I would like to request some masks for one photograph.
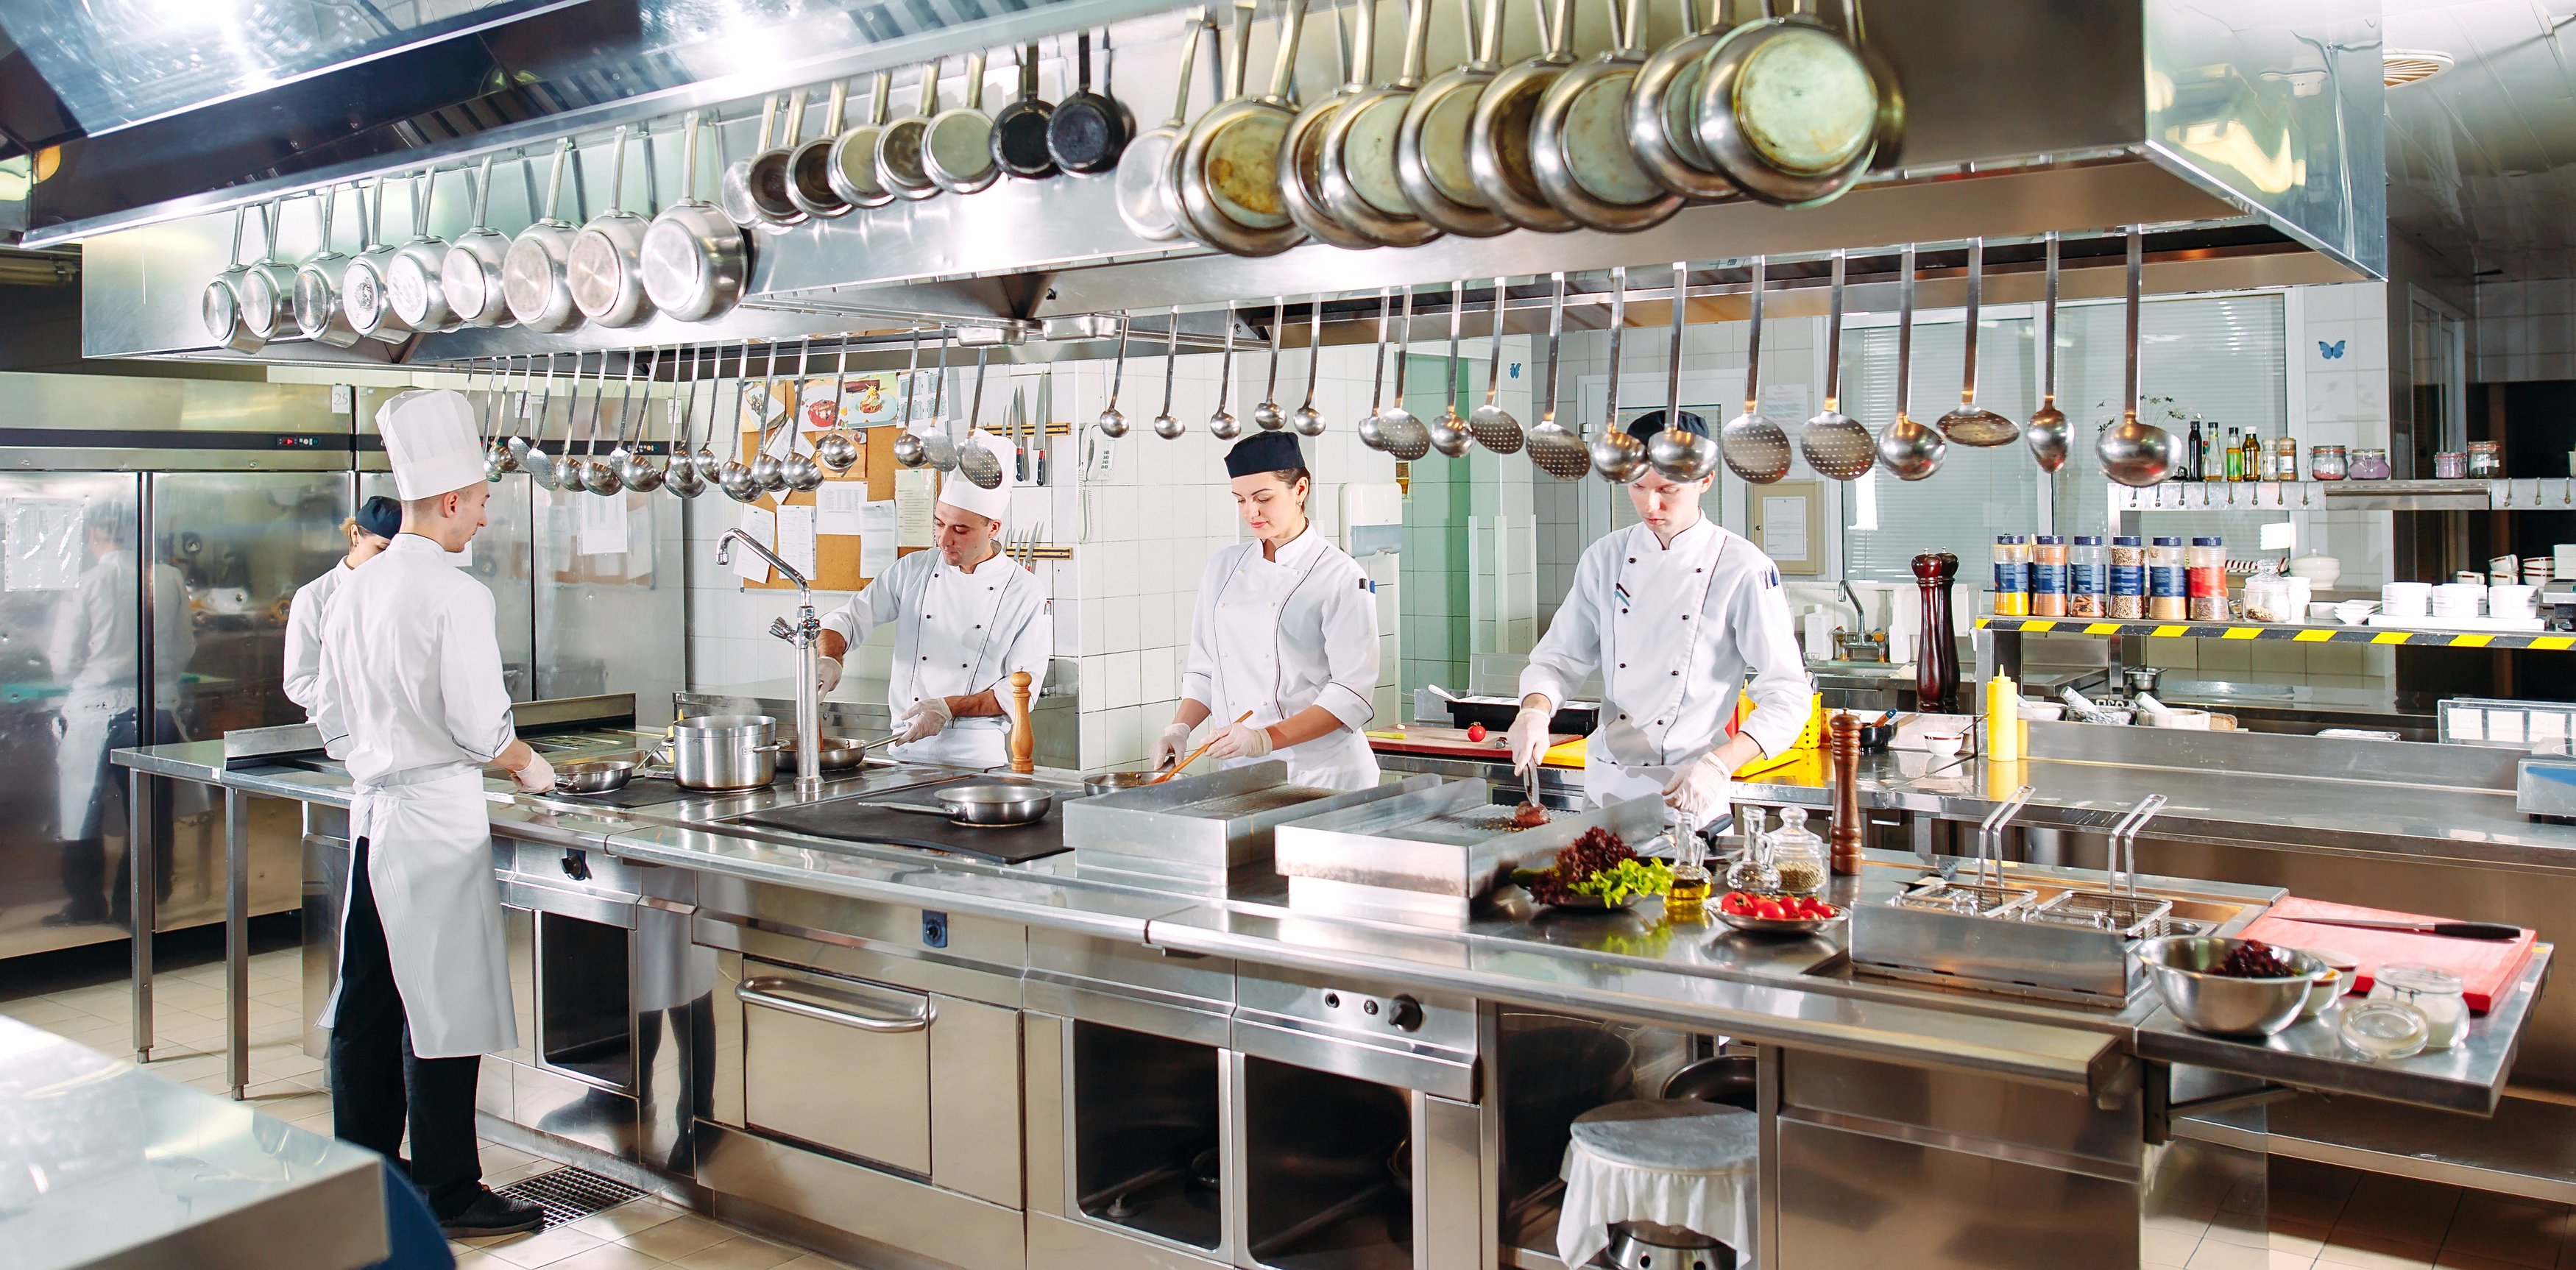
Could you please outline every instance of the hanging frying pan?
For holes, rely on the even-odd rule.
[[[1741,193],[1715,166],[1697,137],[1695,114],[1703,59],[1728,29],[1723,17],[1724,0],[1709,0],[1708,22],[1696,22],[1693,0],[1680,0],[1680,21],[1685,34],[1650,55],[1636,73],[1628,97],[1627,137],[1629,150],[1641,169],[1663,188],[1688,199],[1715,202],[1741,198]]]
[[[1467,160],[1467,135],[1476,103],[1496,74],[1503,0],[1482,0],[1482,16],[1468,30],[1472,61],[1427,80],[1410,98],[1397,134],[1396,173],[1407,203],[1422,218],[1448,233],[1470,237],[1494,237],[1514,227],[1511,222],[1492,211],[1484,195],[1476,188]],[[1473,14],[1473,6],[1460,0],[1462,20]]]
[[[753,198],[750,182],[753,159],[769,151],[777,105],[776,97],[765,97],[762,103],[759,125],[753,149],[753,156],[723,164],[719,181],[718,202],[729,218],[745,229],[761,228],[765,223]],[[722,132],[719,124],[718,141],[722,147]]]
[[[834,193],[852,206],[866,208],[882,207],[894,200],[894,194],[878,179],[874,154],[886,120],[892,75],[881,70],[874,77],[867,120],[844,131],[832,144],[824,174]]]
[[[504,272],[511,238],[489,227],[487,214],[494,158],[486,155],[475,179],[475,199],[472,226],[459,237],[440,260],[440,280],[448,302],[464,327],[495,328],[516,325],[505,300]]]
[[[1203,115],[1190,129],[1175,157],[1177,186],[1186,227],[1198,240],[1236,255],[1276,256],[1307,236],[1287,214],[1280,191],[1279,155],[1285,134],[1296,113],[1290,98],[1305,0],[1282,0],[1276,61],[1268,91],[1258,98],[1242,96],[1238,81],[1232,98]],[[1229,76],[1240,82],[1249,51],[1249,8],[1238,9],[1237,53]]]
[[[617,128],[607,206],[591,218],[576,235],[566,258],[568,286],[582,315],[609,329],[631,327],[650,320],[656,311],[643,282],[641,256],[651,220],[625,210],[621,204],[628,128]]]
[[[697,198],[699,115],[694,111],[685,118],[682,167],[683,199],[658,214],[644,234],[641,268],[645,289],[655,307],[682,321],[706,321],[730,311],[741,300],[750,263],[750,244],[739,226],[718,207]]]
[[[1192,12],[1182,46],[1173,114],[1162,124],[1137,136],[1122,154],[1113,179],[1116,202],[1123,221],[1131,232],[1150,241],[1169,241],[1182,237],[1172,178],[1172,156],[1185,132],[1192,74],[1204,34],[1212,24],[1203,8]]]
[[[1064,171],[1093,176],[1116,168],[1135,129],[1132,112],[1114,98],[1092,91],[1090,35],[1087,31],[1077,38],[1077,91],[1055,105],[1046,130],[1046,144],[1052,160]]]
[[[295,321],[304,337],[344,349],[355,346],[363,338],[350,324],[341,298],[343,282],[352,257],[331,248],[331,231],[336,189],[327,187],[321,194],[320,223],[320,250],[297,268],[293,293]]]
[[[932,197],[941,191],[924,163],[925,138],[932,119],[938,112],[938,85],[940,62],[935,59],[923,67],[919,98],[915,112],[886,123],[878,135],[875,160],[878,182],[902,199],[917,200]]]
[[[1374,16],[1375,0],[1356,0],[1353,29],[1346,34],[1335,19],[1336,47],[1345,68],[1344,81],[1335,93],[1305,105],[1292,120],[1283,141],[1279,163],[1283,204],[1296,224],[1317,240],[1348,249],[1363,250],[1379,246],[1379,242],[1350,228],[1328,208],[1324,192],[1322,154],[1330,124],[1349,103],[1370,91],[1373,71]]]
[[[245,206],[236,210],[232,239],[231,264],[207,283],[201,294],[201,318],[208,334],[219,343],[235,352],[257,353],[266,343],[265,338],[251,331],[245,319],[241,293],[241,281],[250,271],[250,266],[240,261],[242,233],[249,209]]]
[[[513,240],[504,265],[504,292],[511,312],[521,326],[538,333],[563,333],[579,327],[584,319],[571,293],[568,269],[570,248],[579,231],[557,215],[564,169],[574,147],[571,137],[560,140],[549,177],[545,216],[525,229]]]
[[[999,178],[1001,170],[992,153],[992,119],[981,108],[987,57],[981,50],[967,56],[965,103],[941,112],[932,118],[923,138],[923,168],[942,190],[961,195],[980,192]]]
[[[1541,99],[1533,115],[1530,148],[1534,174],[1547,200],[1584,226],[1607,232],[1636,232],[1668,220],[1681,206],[1682,199],[1654,181],[1638,163],[1627,144],[1628,94],[1646,57],[1642,41],[1645,18],[1644,0],[1609,0],[1616,47],[1561,75]]]
[[[442,279],[444,260],[451,247],[430,230],[430,214],[434,208],[435,168],[419,177],[415,186],[414,235],[397,250],[383,272],[389,301],[396,316],[412,330],[443,332],[457,329],[462,322],[447,298]]]
[[[1320,157],[1323,189],[1327,205],[1338,219],[1366,238],[1387,246],[1416,246],[1441,236],[1441,228],[1419,216],[1407,200],[1396,170],[1396,145],[1407,108],[1424,79],[1431,0],[1407,0],[1402,60],[1396,79],[1358,95],[1327,124]],[[1373,7],[1374,0],[1362,0],[1363,5]]]
[[[412,332],[391,310],[385,272],[397,250],[382,241],[382,215],[385,198],[385,181],[380,176],[375,183],[372,203],[361,202],[368,215],[361,250],[352,260],[343,281],[342,304],[351,326],[362,336],[388,343],[399,343]]]
[[[991,157],[1004,173],[1020,179],[1042,179],[1056,174],[1059,169],[1046,145],[1046,136],[1055,106],[1039,97],[1038,44],[1023,45],[1018,58],[1018,96],[994,114],[991,131]]]
[[[292,338],[300,333],[294,320],[293,299],[295,270],[277,259],[275,242],[277,221],[282,211],[282,200],[268,204],[262,210],[263,255],[238,278],[234,289],[240,301],[240,316],[247,333],[266,343]]]
[[[780,233],[809,219],[808,214],[795,202],[790,192],[793,183],[791,173],[792,153],[800,144],[807,90],[799,89],[791,96],[783,135],[775,146],[755,154],[749,162],[744,180],[746,193],[758,220],[749,227],[768,233]]]
[[[835,81],[829,92],[824,129],[817,138],[794,145],[789,156],[787,192],[792,202],[810,217],[836,218],[849,213],[853,204],[840,196],[828,180],[832,152],[844,131],[847,90],[846,82]]]
[[[1470,117],[1467,139],[1467,159],[1472,182],[1494,212],[1519,227],[1546,232],[1569,232],[1581,224],[1548,202],[1531,166],[1530,131],[1538,104],[1550,87],[1574,64],[1569,45],[1573,0],[1533,0],[1539,6],[1543,35],[1543,50],[1533,58],[1497,72],[1481,94]]]
[[[1891,76],[1860,48],[1858,0],[1846,0],[1846,30],[1838,30],[1803,12],[1779,18],[1766,0],[1766,18],[1729,31],[1703,57],[1696,115],[1697,135],[1714,166],[1752,197],[1784,207],[1810,206],[1839,197],[1877,160],[1892,161],[1903,115],[1902,98]]]

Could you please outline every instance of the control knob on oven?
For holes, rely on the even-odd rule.
[[[1424,1020],[1424,1013],[1420,1002],[1410,995],[1400,994],[1390,1000],[1387,1011],[1387,1020],[1392,1027],[1409,1032],[1419,1030]]]

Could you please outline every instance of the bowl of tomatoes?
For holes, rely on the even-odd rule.
[[[1848,919],[1848,910],[1809,896],[1740,891],[1729,891],[1711,907],[1720,920],[1733,930],[1754,935],[1773,936],[1812,935]]]

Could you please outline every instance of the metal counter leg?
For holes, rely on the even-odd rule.
[[[248,921],[249,893],[248,796],[239,790],[225,790],[227,873],[225,931],[228,1079],[234,1100],[242,1100],[248,1080]]]
[[[156,844],[153,839],[154,819],[150,778],[144,772],[128,769],[129,783],[127,849],[131,894],[129,904],[134,1053],[138,1062],[148,1064],[154,1039],[153,994],[153,934],[157,924]]]

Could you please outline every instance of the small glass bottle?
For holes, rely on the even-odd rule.
[[[1829,875],[1824,839],[1805,827],[1809,812],[1803,807],[1792,806],[1783,810],[1781,827],[1770,838],[1771,863],[1777,873],[1779,890],[1785,894],[1810,896],[1822,894]]]
[[[2030,582],[2030,614],[2042,617],[2062,617],[2068,615],[2068,602],[2070,559],[2065,539],[2058,535],[2039,535],[2034,538],[2031,549]]]
[[[2147,568],[2148,580],[2147,617],[2156,620],[2189,620],[2189,608],[2186,586],[2184,550],[2180,536],[2155,536],[2149,546]]]
[[[2263,479],[2261,468],[2266,451],[2257,429],[2248,426],[2243,437],[2244,456],[2242,464],[2243,472],[2242,479],[2249,482]]]
[[[2069,553],[2069,578],[2066,610],[2069,617],[2106,617],[2107,572],[2106,555],[2102,537],[2097,535],[2076,535]]]
[[[2193,537],[2187,556],[2188,619],[2195,621],[2224,621],[2228,618],[2226,575],[2223,539],[2213,536]]]
[[[2231,426],[2228,430],[2226,447],[2222,453],[2224,480],[2232,482],[2244,480],[2242,441],[2239,428]]]
[[[1997,535],[1993,553],[1994,577],[1994,613],[2000,616],[2027,616],[2031,613],[2029,587],[2030,547],[2024,535]]]
[[[1757,894],[1770,894],[1778,892],[1780,881],[1777,870],[1771,862],[1768,838],[1763,829],[1763,809],[1756,807],[1747,810],[1742,832],[1744,848],[1726,870],[1724,881],[1729,891]],[[1665,911],[1670,914],[1672,901],[1668,892]]]
[[[2197,481],[2201,479],[2205,443],[2202,431],[2201,417],[2195,414],[2190,422],[2182,461],[2176,473],[2176,479],[2187,481]]]
[[[2138,536],[2120,535],[2112,538],[2110,550],[2110,588],[2106,616],[2116,619],[2135,620],[2145,618],[2147,553]]]

